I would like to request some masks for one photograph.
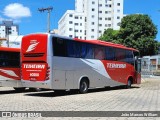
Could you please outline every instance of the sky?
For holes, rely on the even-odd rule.
[[[58,21],[63,15],[66,11],[67,10],[74,10],[75,8],[75,0],[0,0],[0,24],[2,20],[13,20],[15,24],[19,25],[19,33],[20,35],[24,35],[37,32],[46,32],[47,30],[47,11],[43,12],[39,12],[37,8],[46,8],[52,6],[53,8],[52,12],[51,13],[51,27],[50,25],[51,30],[59,28],[58,27]],[[124,14],[128,14],[126,15],[138,13],[144,14],[148,14],[151,18],[153,22],[157,27],[158,31],[159,31],[157,35],[156,40],[160,41],[160,0],[124,0]]]

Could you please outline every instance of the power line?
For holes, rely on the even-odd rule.
[[[39,9],[37,10],[41,12],[48,11],[48,17],[47,30],[48,34],[50,31],[50,14],[53,9],[53,7],[48,7],[46,8],[37,8]]]

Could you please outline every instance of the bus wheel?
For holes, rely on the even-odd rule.
[[[25,87],[19,87],[21,88],[15,87],[14,86],[15,91],[20,92],[21,92],[25,91]]]
[[[130,80],[129,78],[126,86],[127,89],[131,88],[132,82],[131,78]]]
[[[88,91],[88,89],[89,85],[87,80],[83,80],[80,82],[80,86],[79,91],[81,94],[87,93]]]

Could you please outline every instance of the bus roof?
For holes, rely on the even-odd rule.
[[[107,42],[99,40],[85,40],[76,38],[72,38],[64,36],[58,35],[59,34],[45,33],[32,33],[34,34],[29,34],[29,36],[32,35],[40,35],[44,34],[53,36],[62,38],[67,39],[73,40],[86,43],[94,44],[98,45],[107,46],[119,48],[130,50],[140,52],[136,49],[132,48],[130,48],[120,44],[116,44],[111,42]]]
[[[20,52],[20,48],[12,48],[4,47],[0,47],[0,51],[15,52]]]
[[[82,42],[89,43],[98,45],[107,46],[119,48],[130,50],[139,52],[139,51],[133,48],[130,48],[120,44],[116,44],[111,42],[107,42],[99,40],[83,40],[75,38],[73,39],[80,42]]]

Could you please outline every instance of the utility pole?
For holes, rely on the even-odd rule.
[[[48,11],[48,19],[47,28],[47,32],[50,33],[50,14],[53,8],[54,7],[48,7],[46,8],[37,8],[39,9],[37,10],[41,12]]]

